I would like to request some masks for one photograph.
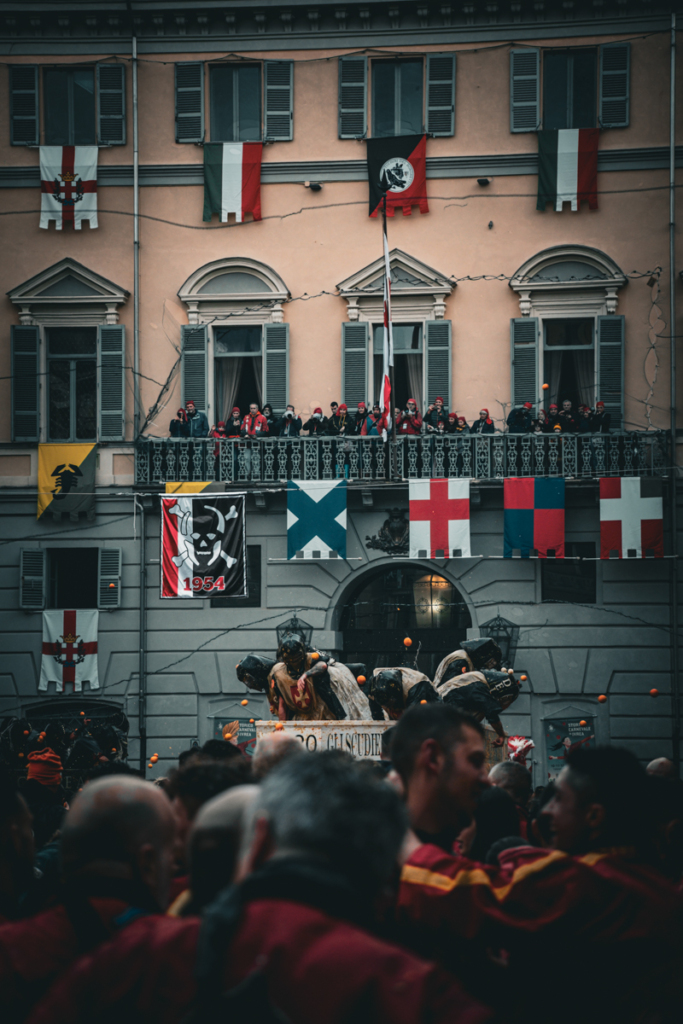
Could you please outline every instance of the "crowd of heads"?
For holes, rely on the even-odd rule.
[[[311,754],[294,734],[277,730],[257,740],[252,759],[233,741],[217,739],[184,751],[167,777],[147,782],[124,763],[66,793],[56,832],[41,844],[33,834],[34,807],[6,765],[0,782],[0,921],[0,994],[11,1022],[114,1020],[124,1011],[129,1022],[213,1019],[217,1007],[239,1007],[257,1020],[356,1022],[361,1006],[379,1021],[570,1020],[560,1006],[543,1016],[542,1001],[571,982],[569,966],[604,957],[616,975],[591,981],[614,995],[615,1017],[602,997],[583,1014],[588,1020],[673,1022],[680,992],[670,975],[649,994],[651,1017],[625,1007],[619,991],[625,968],[644,963],[643,985],[663,954],[667,972],[681,952],[679,892],[683,869],[683,785],[665,757],[644,768],[632,752],[614,746],[569,750],[558,777],[533,791],[531,771],[516,761],[488,762],[485,727],[446,703],[419,703],[383,732],[381,759],[361,761],[337,750]],[[35,869],[46,846],[57,846],[58,866],[47,889]],[[531,983],[533,964],[543,964],[540,987]],[[291,980],[279,957],[298,965]],[[21,957],[32,941],[38,963]],[[265,954],[282,935],[278,956]],[[401,991],[407,1005],[393,1006]],[[324,1010],[320,999],[339,1003]],[[652,935],[641,923],[652,918]]]

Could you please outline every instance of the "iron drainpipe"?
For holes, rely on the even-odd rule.
[[[139,678],[138,701],[140,757],[139,768],[144,777],[147,760],[146,695],[146,566],[145,562],[146,550],[146,521],[144,499],[138,501],[136,496],[135,500],[140,512],[140,566],[139,589]]]
[[[676,13],[671,14],[670,75],[670,115],[669,246],[670,268],[669,279],[670,301],[670,401],[672,461],[670,496],[671,510],[672,554],[678,554],[677,510],[676,433],[677,426],[676,405],[676,342],[677,338],[675,290],[676,284],[675,255],[675,170],[676,162],[675,129],[676,45]],[[671,561],[671,623],[672,709],[672,752],[677,775],[680,769],[681,700],[679,670],[678,609],[678,560],[674,557]]]
[[[134,33],[132,39],[132,81],[133,103],[133,195],[134,207],[133,216],[134,238],[134,438],[137,442],[140,426],[141,413],[139,364],[139,315],[140,311],[139,292],[139,156],[138,129],[138,78],[137,39]]]

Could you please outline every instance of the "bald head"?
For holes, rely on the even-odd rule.
[[[647,774],[661,777],[669,779],[675,778],[675,769],[672,761],[665,757],[660,757],[653,760],[647,765],[646,770]]]
[[[282,761],[290,757],[300,755],[304,752],[301,741],[290,735],[277,732],[262,737],[257,741],[252,762],[252,773],[255,778],[261,780],[277,765]]]
[[[530,796],[532,779],[530,771],[518,762],[508,760],[494,764],[489,773],[489,780],[492,785],[507,791],[516,803],[526,805]]]
[[[74,801],[66,817],[62,832],[62,861],[65,875],[69,876],[85,870],[90,874],[114,875],[143,882],[162,905],[170,876],[175,828],[175,820],[169,800],[159,788],[148,782],[129,776],[113,776],[88,783]]]
[[[251,819],[251,813],[259,793],[259,786],[243,784],[213,798],[200,809],[193,824],[189,840],[189,850],[192,899],[192,912],[197,913],[214,899],[222,889],[233,881],[237,859],[246,825]]]

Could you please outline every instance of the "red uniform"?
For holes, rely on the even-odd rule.
[[[422,426],[422,418],[418,411],[411,417],[404,414],[399,414],[396,418],[397,431],[401,434],[412,435],[420,435]]]
[[[269,1000],[295,1024],[352,1024],[369,1019],[375,1024],[415,1024],[426,1019],[435,1024],[481,1024],[492,1019],[492,1012],[468,996],[447,973],[398,947],[377,938],[353,924],[335,919],[312,907],[286,900],[262,899],[248,903],[225,960],[224,986],[229,991],[258,968],[266,975]],[[81,959],[53,989],[30,1018],[30,1024],[114,1024],[180,1024],[196,994],[194,975],[199,919],[142,918],[92,954]]]

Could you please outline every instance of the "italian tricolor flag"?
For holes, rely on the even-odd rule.
[[[578,211],[581,201],[587,201],[590,209],[597,209],[597,165],[599,129],[569,129],[565,130],[547,130],[538,132],[539,159],[537,210],[544,211],[547,202],[552,202],[556,211],[561,213],[564,202],[570,202],[572,211]]]
[[[218,213],[221,221],[227,222],[229,213],[234,213],[236,222],[241,223],[250,212],[255,220],[261,220],[260,189],[262,143],[206,143],[204,147],[204,200],[203,221],[211,221],[213,213]]]

